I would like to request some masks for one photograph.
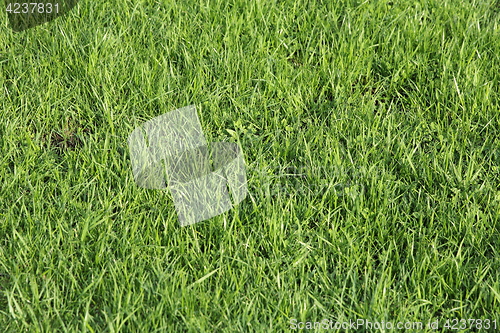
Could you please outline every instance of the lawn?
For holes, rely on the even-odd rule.
[[[0,21],[0,332],[283,332],[316,325],[316,331],[355,321],[365,321],[350,332],[387,332],[404,322],[407,331],[436,331],[469,331],[495,332],[500,326],[500,1],[424,0],[420,1],[288,0],[118,0],[96,1],[81,0],[70,13],[46,24],[14,34],[3,11]],[[180,227],[169,190],[142,189],[134,183],[126,137],[144,121],[189,104],[195,104],[207,141],[239,142],[247,165],[249,196],[233,210],[191,226]]]

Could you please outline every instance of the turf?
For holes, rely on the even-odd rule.
[[[81,1],[67,16],[20,33],[10,31],[6,14],[0,15],[0,328],[1,332],[224,332],[245,331],[280,332],[294,329],[293,323],[318,322],[324,319],[337,323],[366,319],[372,322],[439,322],[439,331],[451,331],[452,319],[490,319],[490,330],[478,321],[467,322],[465,330],[493,332],[493,320],[500,328],[500,70],[500,2],[490,1],[383,1],[231,0]],[[141,122],[191,103],[196,105],[208,141],[237,141],[244,150],[250,195],[234,210],[192,226],[180,228],[169,191],[140,189],[133,181],[126,138]],[[374,331],[362,325],[356,331]]]

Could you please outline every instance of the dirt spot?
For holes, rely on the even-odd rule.
[[[73,120],[67,120],[60,130],[55,130],[49,135],[45,136],[44,140],[47,146],[54,148],[60,153],[67,151],[73,150],[82,145],[84,140],[82,139],[84,135],[90,133],[90,129],[84,126]]]

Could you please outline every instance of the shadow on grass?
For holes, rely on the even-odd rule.
[[[10,276],[6,273],[0,272],[0,309],[1,311],[5,311],[7,309],[8,303],[7,299],[5,295],[5,290],[9,287],[10,281]]]

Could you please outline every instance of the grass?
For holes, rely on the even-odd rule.
[[[8,27],[7,15],[0,15],[0,327],[4,332],[107,332],[288,331],[294,318],[299,322],[366,320],[373,322],[438,322],[442,332],[447,319],[493,319],[500,327],[500,118],[499,114],[500,4],[496,1],[324,1],[289,0],[81,1],[67,16],[15,35]],[[125,139],[144,120],[189,104],[196,104],[207,140],[239,142],[245,154],[250,194],[240,205],[226,214],[180,229],[169,192],[141,189],[133,181]]]

